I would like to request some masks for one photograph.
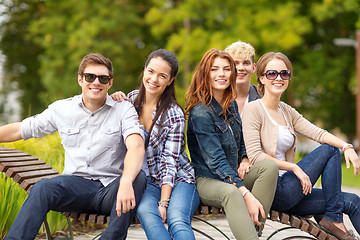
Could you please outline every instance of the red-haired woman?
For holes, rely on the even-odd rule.
[[[187,136],[189,149],[196,176],[196,183],[200,198],[204,204],[224,209],[231,229],[236,239],[258,239],[265,221],[265,217],[270,208],[275,191],[278,167],[270,160],[251,165],[249,172],[245,174],[237,171],[240,164],[249,164],[243,140],[241,121],[235,99],[236,66],[232,58],[226,52],[212,49],[205,53],[192,78],[191,84],[186,95],[186,114],[188,114],[188,127]],[[258,234],[253,224],[257,226]]]

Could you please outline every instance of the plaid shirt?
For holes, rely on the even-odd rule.
[[[195,183],[194,171],[184,147],[185,143],[184,138],[185,120],[184,115],[180,107],[176,105],[172,105],[166,112],[162,126],[160,126],[160,120],[162,116],[158,118],[152,130],[150,137],[149,144],[146,150],[146,157],[149,169],[149,174],[153,182],[157,183],[161,187],[164,183],[173,187],[176,183],[181,182]],[[133,103],[138,93],[138,89],[129,93],[128,96]],[[151,116],[155,117],[156,108]]]

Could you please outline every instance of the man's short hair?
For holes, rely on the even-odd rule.
[[[103,65],[107,67],[109,71],[109,75],[113,78],[113,67],[112,63],[109,59],[98,53],[91,53],[82,58],[78,71],[78,75],[82,75],[83,74],[85,69],[88,65],[95,64]]]
[[[231,57],[235,59],[238,58],[251,59],[254,64],[255,60],[254,62],[255,54],[255,50],[253,46],[248,43],[243,42],[241,41],[237,41],[226,47],[225,52],[229,53]]]

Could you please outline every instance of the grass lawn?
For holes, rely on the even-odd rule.
[[[346,167],[345,162],[343,162],[342,167],[342,184],[343,186],[356,187],[360,188],[360,174],[359,172],[358,176],[354,176],[354,172],[352,164],[351,166],[348,170]]]

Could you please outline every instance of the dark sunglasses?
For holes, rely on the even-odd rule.
[[[279,72],[276,70],[268,70],[262,75],[265,75],[267,79],[271,80],[275,80],[278,76],[279,74],[281,78],[283,80],[289,80],[291,78],[291,74],[290,70],[282,70]]]
[[[85,80],[88,82],[94,82],[97,77],[99,81],[99,82],[103,84],[106,84],[111,80],[111,76],[103,75],[98,75],[90,73],[84,73],[81,75],[85,76]]]

